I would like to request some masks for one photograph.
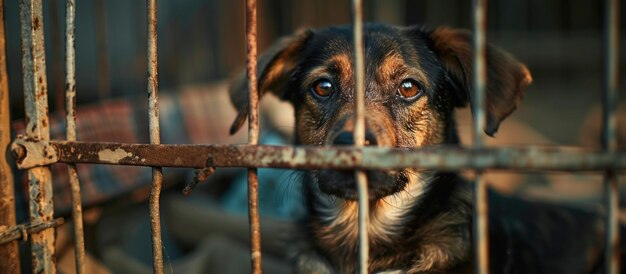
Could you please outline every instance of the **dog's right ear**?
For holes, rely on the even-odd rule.
[[[289,79],[297,67],[301,50],[313,34],[312,30],[302,30],[290,36],[282,38],[259,57],[257,68],[258,68],[258,85],[259,99],[269,91],[273,93],[282,99],[286,99]],[[235,80],[230,87],[230,98],[238,113],[230,129],[230,135],[234,134],[239,130],[246,120],[249,112],[249,100],[246,74],[244,70]]]
[[[516,109],[523,97],[525,89],[533,80],[527,67],[516,59],[509,53],[488,43],[486,52],[487,64],[487,71],[486,110],[487,121],[484,131],[490,136],[494,135],[502,121]],[[457,106],[465,105],[469,101],[471,96],[473,69],[472,64],[473,60],[472,37],[471,32],[444,27],[439,27],[428,34],[433,42],[433,46],[449,75],[462,91],[457,93]]]

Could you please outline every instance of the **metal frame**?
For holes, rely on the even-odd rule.
[[[2,224],[8,221],[9,228],[0,232],[0,254],[15,254],[15,240],[31,238],[33,267],[37,273],[55,273],[54,250],[54,227],[61,224],[63,220],[52,220],[53,212],[50,169],[46,166],[58,162],[67,163],[71,184],[77,272],[84,273],[84,247],[80,190],[75,164],[82,163],[149,166],[153,167],[153,181],[149,203],[154,257],[153,266],[155,273],[163,273],[163,262],[159,205],[159,199],[162,183],[162,167],[180,167],[204,169],[210,173],[214,167],[248,167],[249,211],[252,273],[261,273],[261,259],[257,167],[315,169],[327,168],[356,170],[359,195],[360,273],[368,273],[367,208],[367,185],[363,170],[411,167],[446,170],[476,169],[474,227],[476,273],[488,273],[488,235],[486,186],[481,173],[486,169],[593,171],[606,173],[605,180],[608,213],[606,221],[607,228],[606,273],[619,273],[617,170],[626,170],[626,151],[616,149],[616,114],[618,75],[618,0],[606,0],[606,68],[603,131],[604,150],[600,151],[585,151],[553,147],[485,148],[483,142],[484,109],[486,74],[486,0],[474,0],[474,92],[472,97],[474,126],[474,148],[443,147],[412,149],[389,149],[364,147],[364,68],[362,22],[362,4],[360,0],[352,0],[355,54],[356,98],[355,147],[258,146],[257,34],[256,0],[246,0],[246,27],[247,71],[249,95],[249,136],[247,145],[161,145],[159,131],[157,42],[157,19],[156,0],[147,0],[148,40],[148,88],[150,135],[150,144],[132,144],[77,142],[75,131],[75,99],[76,93],[74,55],[74,0],[66,0],[66,93],[67,141],[49,141],[43,25],[41,0],[22,0],[20,4],[21,34],[23,49],[23,62],[25,107],[28,124],[25,136],[18,137],[10,147],[19,168],[27,169],[29,174],[30,212],[30,223],[15,226],[14,215],[2,215]],[[3,129],[8,122],[8,89],[6,85],[6,74],[3,21],[0,16],[0,122]],[[0,156],[0,170],[9,176],[0,177],[0,202],[13,197],[11,173],[6,171],[8,164]],[[1,256],[0,269],[14,269],[20,264],[17,256]],[[4,148],[8,143],[7,131],[0,130],[0,143]],[[3,203],[0,210],[15,210]]]
[[[619,47],[618,43],[619,35],[619,0],[605,0],[605,13],[606,19],[604,28],[605,32],[605,63],[603,127],[603,146],[606,153],[613,154],[617,153],[617,119],[616,112],[618,100],[618,64],[619,56],[618,51]],[[618,216],[619,212],[618,189],[618,179],[615,170],[607,169],[605,176],[605,192],[607,213],[606,226],[606,240],[605,257],[606,273],[619,273],[619,258],[620,254],[619,241],[620,241]]]
[[[23,52],[22,59],[24,93],[27,124],[26,129],[26,136],[41,140],[49,140],[49,129],[46,72],[42,4],[41,0],[32,1],[20,1],[20,8],[21,34]],[[50,222],[53,218],[52,181],[50,168],[45,166],[28,169],[29,215],[31,224]],[[55,237],[53,229],[46,229],[30,235],[33,273],[56,273],[56,264],[53,259],[55,255]]]
[[[355,110],[354,133],[354,148],[364,148],[365,134],[365,104],[364,100],[365,96],[365,70],[362,13],[362,0],[352,0],[352,5],[354,52],[354,71],[355,77],[354,104]],[[369,221],[369,204],[367,184],[367,177],[364,170],[355,170],[355,176],[357,185],[358,199],[358,213],[359,253],[359,272],[364,274],[369,273],[368,268],[369,245],[367,225]]]
[[[485,108],[486,94],[487,74],[486,53],[487,47],[486,38],[487,0],[473,0],[474,9],[473,24],[474,31],[473,40],[473,51],[474,55],[473,70],[473,92],[471,97],[471,101],[473,114],[473,142],[474,148],[479,149],[484,148],[484,143],[482,129],[485,128]],[[475,249],[475,273],[489,273],[488,246],[488,211],[487,186],[481,169],[475,169],[474,196],[474,208],[473,235],[476,240]]]
[[[75,109],[76,87],[75,64],[75,0],[66,0],[66,58],[65,63],[66,67],[65,84],[66,89],[65,94],[66,99],[65,103],[66,111],[66,139],[69,141],[76,141],[76,118]],[[82,204],[79,181],[76,166],[73,162],[67,165],[68,169],[68,174],[71,190],[72,212],[74,235],[75,244],[76,272],[79,274],[85,273],[85,254],[82,213]]]
[[[259,128],[258,107],[259,95],[257,87],[257,0],[246,0],[246,64],[247,84],[249,97],[248,136],[248,145],[257,145],[259,140]],[[252,272],[256,274],[261,274],[261,233],[258,204],[258,176],[256,167],[249,167],[247,172],[248,186],[248,211],[250,227],[251,259]]]
[[[10,129],[9,90],[6,60],[6,54],[4,14],[4,2],[0,0],[0,148],[7,148],[11,141]],[[14,181],[10,164],[6,161],[6,157],[0,157],[0,227],[15,227],[16,223],[14,188]],[[19,274],[20,270],[18,257],[19,255],[17,242],[11,241],[11,242],[0,245],[0,273],[14,273]]]

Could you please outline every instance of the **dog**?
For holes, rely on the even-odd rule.
[[[455,109],[467,106],[472,94],[472,38],[470,32],[446,27],[429,30],[419,26],[404,27],[367,23],[364,27],[366,145],[384,148],[416,148],[441,145],[460,145],[453,116]],[[370,211],[367,225],[370,250],[369,271],[373,273],[472,273],[473,265],[472,216],[473,206],[471,185],[457,173],[409,168],[399,170],[367,171]],[[270,93],[293,104],[295,112],[295,143],[301,145],[325,146],[353,144],[354,116],[354,87],[352,27],[347,25],[298,32],[279,41],[260,57],[258,65],[259,76],[258,87],[260,96]],[[590,273],[602,268],[602,218],[593,213],[512,199],[490,191],[490,268],[493,273]],[[302,236],[291,243],[297,273],[355,273],[358,269],[358,251],[357,192],[353,171],[316,170],[307,172],[305,188],[308,215],[302,226]],[[487,48],[486,123],[484,130],[487,135],[494,136],[501,122],[518,107],[532,78],[526,66],[504,50],[490,44]],[[241,76],[231,87],[231,101],[239,111],[230,132],[235,133],[244,123],[248,114],[248,100],[245,77]]]

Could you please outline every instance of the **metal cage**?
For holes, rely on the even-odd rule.
[[[486,0],[474,0],[473,5],[474,31],[474,91],[472,98],[474,126],[473,130],[474,148],[424,148],[409,150],[363,147],[364,131],[364,69],[362,31],[362,4],[360,0],[352,0],[355,52],[356,100],[355,147],[264,146],[258,144],[257,39],[257,15],[256,0],[246,0],[247,71],[249,95],[249,134],[247,145],[160,145],[159,127],[156,0],[147,0],[148,40],[148,85],[150,144],[134,144],[81,142],[76,140],[75,115],[75,74],[74,33],[75,0],[66,0],[66,93],[67,133],[66,140],[49,140],[48,110],[43,30],[42,0],[21,0],[20,9],[24,93],[27,122],[26,134],[12,141],[10,148],[19,168],[28,170],[30,203],[30,223],[16,225],[13,201],[13,180],[9,165],[4,158],[0,158],[0,199],[12,202],[3,203],[0,212],[10,226],[0,232],[0,263],[7,269],[16,269],[19,264],[16,240],[30,238],[34,271],[38,273],[55,273],[54,227],[62,223],[61,219],[53,220],[51,173],[48,165],[59,162],[67,163],[71,186],[77,273],[84,273],[84,247],[80,188],[75,165],[81,163],[148,166],[152,168],[153,181],[149,200],[152,235],[153,263],[154,273],[163,273],[163,262],[159,205],[159,197],[162,185],[162,167],[175,167],[200,169],[218,167],[248,167],[249,213],[252,273],[261,273],[261,235],[259,223],[257,167],[312,169],[328,168],[356,170],[359,196],[360,272],[368,273],[367,263],[368,251],[365,225],[367,221],[367,198],[365,169],[388,169],[406,167],[446,170],[474,169],[476,173],[474,227],[476,273],[488,273],[488,235],[486,185],[481,176],[482,171],[487,169],[593,171],[605,173],[607,246],[605,253],[607,273],[619,273],[617,170],[626,170],[626,151],[616,149],[616,115],[618,76],[618,0],[605,0],[605,60],[603,138],[604,149],[600,151],[572,151],[554,147],[488,148],[483,145],[481,129],[485,119],[484,107],[486,74]],[[0,136],[0,147],[8,147],[11,141],[8,129],[8,92],[5,49],[4,18],[0,17]],[[101,160],[99,152],[110,151],[115,157]]]

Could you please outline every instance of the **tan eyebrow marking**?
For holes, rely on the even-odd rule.
[[[311,69],[305,79],[305,83],[310,83],[316,80],[321,75],[338,74],[333,76],[338,77],[342,81],[347,81],[351,77],[352,69],[352,63],[349,55],[345,54],[337,54],[332,56],[321,65],[318,66]]]
[[[352,69],[352,62],[350,58],[347,54],[339,54],[332,56],[325,64],[330,67],[333,66],[340,69],[342,74],[344,75],[348,75],[351,73]]]
[[[387,80],[391,79],[394,74],[397,73],[398,69],[403,67],[405,66],[405,62],[404,61],[401,57],[396,54],[392,54],[385,57],[382,63],[379,67],[379,74],[382,80],[383,79],[387,79]]]
[[[386,56],[378,68],[378,72],[377,77],[379,81],[383,82],[392,81],[394,77],[396,77],[398,73],[402,73],[402,72],[414,75],[416,75],[417,81],[424,85],[424,88],[431,88],[430,83],[426,74],[421,68],[415,68],[407,66],[405,60],[398,53],[393,53]],[[401,79],[394,79],[397,80],[403,80]]]

